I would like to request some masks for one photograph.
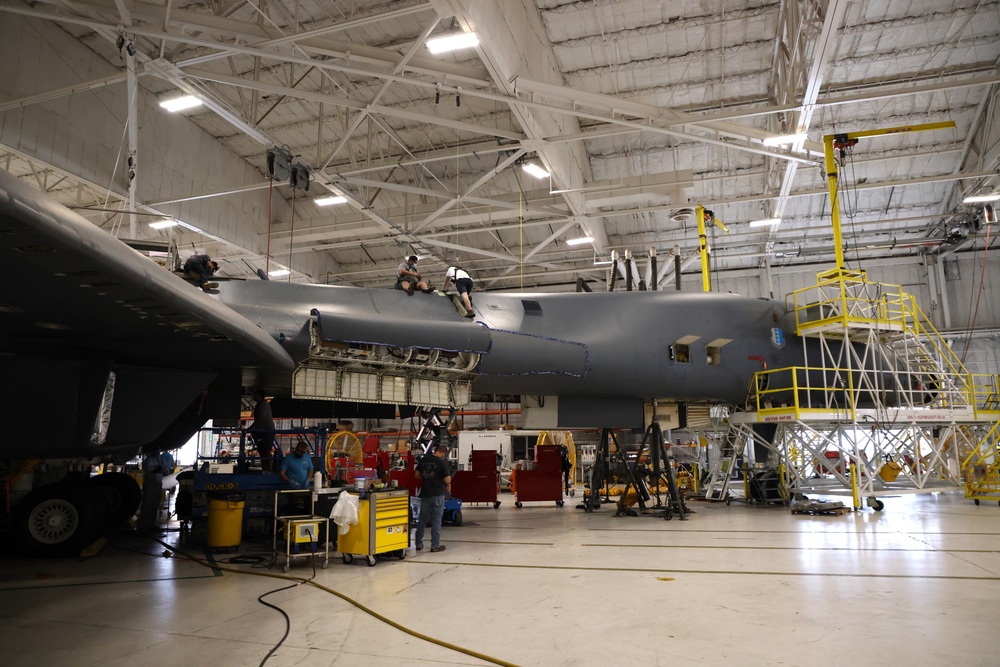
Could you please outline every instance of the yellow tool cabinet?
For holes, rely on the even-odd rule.
[[[338,549],[341,553],[346,564],[352,562],[354,555],[362,555],[367,557],[369,566],[374,566],[376,562],[375,554],[390,554],[403,559],[409,544],[409,492],[404,489],[369,492],[359,500],[359,512],[358,523],[350,527],[350,531],[338,537]]]

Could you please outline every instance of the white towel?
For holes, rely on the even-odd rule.
[[[346,534],[349,530],[351,526],[358,523],[358,519],[359,497],[351,494],[345,491],[339,494],[339,499],[331,511],[330,517],[337,525],[340,536]]]

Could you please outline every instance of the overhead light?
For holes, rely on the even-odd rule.
[[[348,199],[344,196],[327,196],[323,197],[320,197],[313,200],[314,204],[321,207],[346,203]]]
[[[588,236],[589,237],[584,237],[569,239],[565,242],[569,245],[573,246],[580,245],[588,243],[593,243],[594,239]]]
[[[523,170],[530,175],[538,179],[544,179],[550,176],[549,172],[547,171],[535,162],[525,162],[522,167]]]
[[[200,106],[204,103],[196,96],[188,95],[161,101],[159,105],[166,110],[170,112],[176,112]]]
[[[764,138],[762,143],[767,146],[777,146],[794,144],[806,140],[808,135],[803,133],[798,134],[782,135]]]
[[[272,277],[281,277],[290,275],[291,271],[286,269],[279,269],[273,270],[268,272],[268,275]]]
[[[455,32],[427,40],[426,45],[429,51],[433,54],[438,54],[478,46],[479,42],[477,35],[473,32]]]
[[[769,218],[767,219],[762,219],[751,221],[749,222],[749,226],[752,227],[775,226],[781,223],[781,218]]]
[[[610,260],[602,261],[595,260],[593,263],[594,266],[612,265],[614,262]]]
[[[969,196],[963,199],[963,203],[977,203],[994,202],[1000,200],[1000,194],[992,194],[988,195]]]
[[[155,222],[149,223],[149,227],[158,230],[167,228],[178,225],[178,221],[168,218]]]

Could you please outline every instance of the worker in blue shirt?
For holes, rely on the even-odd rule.
[[[291,456],[285,457],[282,462],[279,474],[282,480],[295,489],[302,489],[307,487],[313,473],[313,466],[311,458],[308,454],[308,445],[305,441],[299,440],[296,445]]]

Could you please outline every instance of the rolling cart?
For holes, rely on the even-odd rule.
[[[493,450],[476,450],[471,453],[471,470],[457,472],[453,475],[451,495],[465,503],[473,503],[486,502],[493,503],[494,508],[499,508],[501,503],[498,499],[499,477],[497,470],[497,453]]]
[[[342,555],[345,563],[351,563],[356,555],[365,556],[369,566],[375,566],[377,554],[390,554],[403,559],[409,544],[409,525],[410,521],[409,498],[409,491],[405,489],[391,489],[382,491],[370,491],[362,495],[359,501],[357,524],[351,526],[349,532],[338,537],[338,549]]]
[[[522,501],[554,501],[558,507],[564,507],[563,492],[563,484],[562,459],[557,445],[541,445],[536,447],[536,455],[537,467],[533,470],[520,470],[516,472],[514,485],[515,489],[515,507],[522,508]]]
[[[300,558],[324,558],[321,567],[325,570],[329,565],[329,518],[314,515],[315,497],[312,489],[297,489],[293,490],[277,490],[274,495],[274,528],[272,542],[273,549],[276,555],[279,530],[285,539],[285,560],[282,571],[289,572],[293,559]],[[293,494],[308,494],[309,514],[279,515],[279,499],[286,501],[293,499],[302,500]],[[319,547],[322,539],[322,548]]]

